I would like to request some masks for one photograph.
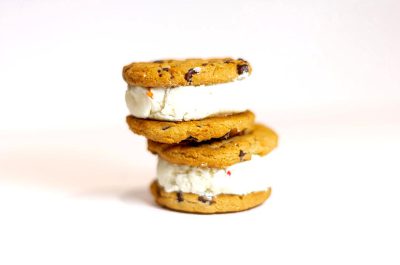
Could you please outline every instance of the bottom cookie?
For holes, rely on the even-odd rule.
[[[178,211],[185,212],[207,214],[237,212],[253,208],[261,204],[268,199],[271,193],[271,188],[265,191],[255,192],[244,195],[221,194],[211,198],[191,193],[173,192],[167,192],[160,186],[156,180],[150,185],[151,192],[157,204],[163,207]]]

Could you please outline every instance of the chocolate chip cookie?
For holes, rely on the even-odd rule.
[[[150,88],[169,88],[181,86],[188,86],[211,85],[230,82],[243,78],[251,74],[252,70],[251,66],[245,59],[221,58],[213,58],[209,59],[161,60],[150,62],[138,62],[132,63],[123,67],[123,78],[129,85]]]
[[[169,162],[177,164],[187,165],[200,167],[221,168],[227,167],[239,162],[249,160],[253,154],[262,156],[267,154],[277,146],[278,136],[273,130],[260,124],[256,124],[253,131],[247,134],[232,137],[228,139],[214,140],[198,143],[166,144],[162,143],[158,143],[148,139],[148,150]]]
[[[253,208],[261,204],[268,199],[271,193],[271,189],[264,191],[255,192],[244,195],[220,194],[210,198],[191,193],[173,192],[166,192],[163,188],[158,185],[157,181],[154,181],[150,187],[151,192],[157,204],[159,205],[173,210],[185,212],[206,214],[223,213],[235,212],[242,211]]]
[[[221,116],[211,117],[200,120],[181,122],[160,121],[147,119],[140,119],[129,115],[126,119],[130,129],[135,133],[144,136],[148,139],[157,142],[171,144],[179,143],[183,141],[196,142],[200,142],[218,138],[226,139],[243,133],[253,131],[255,115],[249,111],[243,113]]]

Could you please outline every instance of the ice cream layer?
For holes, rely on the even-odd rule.
[[[249,88],[241,81],[205,86],[187,86],[172,88],[146,88],[134,86],[129,86],[126,92],[126,100],[127,106],[131,114],[138,118],[146,118],[158,120],[176,121],[199,120],[210,116],[227,114],[243,112],[248,109],[249,105],[244,99],[248,98]]]
[[[220,194],[229,194],[244,195],[253,192],[266,190],[271,187],[270,178],[266,173],[266,157],[261,157],[257,155],[253,155],[251,160],[238,163],[224,169],[196,167],[190,166],[173,164],[159,157],[157,169],[157,178],[159,185],[163,187],[166,192],[180,192],[191,193],[208,196],[214,196]]]

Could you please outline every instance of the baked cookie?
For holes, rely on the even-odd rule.
[[[251,111],[245,111],[247,112],[232,115],[211,117],[200,120],[178,122],[160,121],[136,118],[133,116],[127,116],[126,120],[130,128],[134,133],[145,136],[148,139],[157,142],[170,144],[179,143],[183,141],[201,142],[215,138],[222,138],[226,139],[230,137],[249,132],[253,129],[255,116]]]
[[[214,58],[210,59],[197,59],[175,60],[161,60],[150,62],[138,62],[127,65],[123,68],[123,78],[129,85],[150,88],[168,88],[182,86],[189,86],[210,85],[229,82],[246,77],[251,74],[252,69],[249,63],[243,59],[221,58]]]
[[[227,167],[242,161],[250,160],[253,154],[262,156],[265,155],[274,149],[277,145],[278,137],[276,133],[269,128],[259,124],[256,124],[253,131],[247,134],[237,136],[223,140],[218,140],[200,143],[165,144],[148,140],[148,150],[169,162],[177,164],[187,165],[200,167],[221,168]]]
[[[191,193],[173,192],[166,192],[163,188],[158,185],[157,181],[155,181],[150,185],[151,192],[157,204],[164,207],[174,210],[184,212],[207,214],[237,212],[253,208],[261,204],[268,199],[271,193],[271,188],[265,191],[254,192],[249,194],[243,195],[220,194],[210,198]]]

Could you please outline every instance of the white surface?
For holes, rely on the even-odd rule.
[[[157,171],[156,174],[158,182],[167,192],[180,192],[193,193],[210,197],[223,193],[228,194],[234,194],[243,195],[258,191],[264,191],[271,187],[272,182],[271,175],[268,174],[269,162],[271,159],[271,155],[262,157],[258,155],[252,155],[251,160],[241,162],[222,169],[218,168],[198,167],[174,164],[158,157]]]
[[[400,228],[399,206],[400,94],[400,30],[398,1],[103,1],[6,1],[0,1],[0,264],[178,264],[190,260],[194,264],[214,263],[229,264],[399,264]],[[258,120],[269,124],[280,133],[280,144],[267,171],[275,178],[271,198],[261,207],[244,213],[209,216],[181,214],[160,209],[153,205],[147,187],[155,173],[155,158],[145,151],[145,141],[128,130],[125,122],[124,83],[121,77],[122,66],[134,60],[153,60],[165,57],[218,56],[243,56],[252,63],[254,70],[249,82],[249,94]]]
[[[243,112],[251,106],[250,100],[245,100],[248,92],[248,83],[243,81],[237,81],[222,84],[207,86],[192,86],[178,87],[170,89],[157,88],[151,89],[140,87],[130,86],[126,93],[125,97],[127,106],[131,114],[136,117],[143,118],[149,118],[159,120],[179,121],[196,120],[205,118],[213,115]]]

